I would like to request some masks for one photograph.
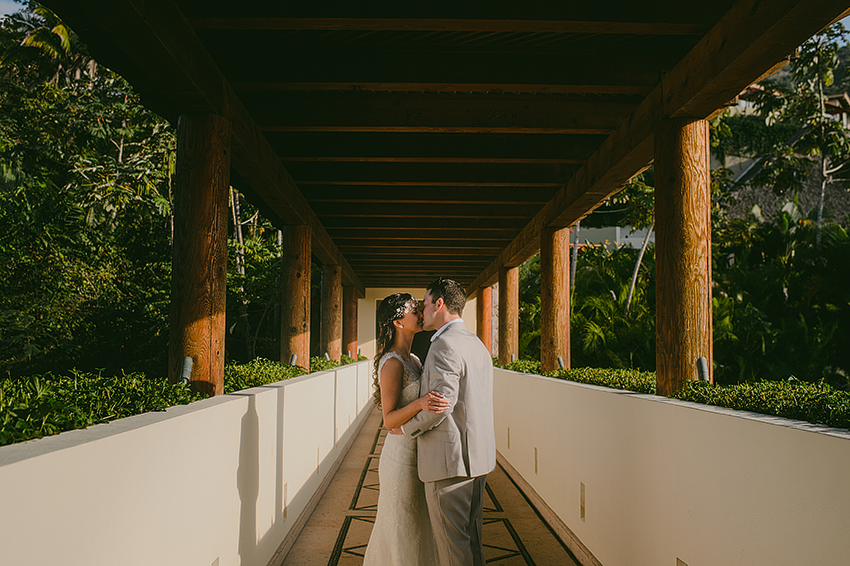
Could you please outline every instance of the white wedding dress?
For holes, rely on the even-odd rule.
[[[436,549],[425,497],[424,486],[418,477],[416,440],[405,436],[387,434],[381,454],[379,464],[379,478],[380,486],[376,519],[364,557],[363,566],[437,566]],[[401,398],[398,407],[407,405],[419,397],[421,366],[418,359],[411,354],[412,362],[404,360],[395,352],[389,352],[380,359],[378,373],[390,356],[399,359],[404,367]]]

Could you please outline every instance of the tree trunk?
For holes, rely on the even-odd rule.
[[[628,315],[633,294],[635,288],[640,266],[649,242],[650,236],[654,228],[655,222],[654,218],[653,218],[643,242],[639,255],[636,262],[632,276],[629,290],[624,309],[624,313]]]
[[[574,236],[573,253],[571,259],[570,285],[570,289],[573,290],[575,286],[575,279],[577,267],[577,260],[579,245],[580,221],[577,221],[575,225],[574,232]]]
[[[827,164],[826,156],[821,155],[821,170],[822,176],[821,183],[821,187],[818,204],[816,228],[816,248],[819,255],[821,248],[821,236],[824,204],[825,198],[825,192],[828,181]]]
[[[241,210],[239,194],[230,187],[230,193],[232,208],[232,213],[234,224],[234,234],[237,240],[236,257],[236,262],[237,272],[244,278],[246,274],[246,264],[244,246],[244,240],[241,221],[240,222]],[[253,341],[251,339],[247,308],[247,302],[244,298],[245,291],[244,284],[240,284],[240,292],[242,296],[239,300],[239,317],[243,323],[243,336],[245,343],[248,360],[254,359]]]

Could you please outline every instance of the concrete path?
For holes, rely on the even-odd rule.
[[[373,410],[306,525],[283,562],[284,566],[360,566],[374,521],[379,486],[377,469],[380,453],[387,431],[382,426],[380,411]],[[545,524],[501,468],[497,467],[488,477],[484,514],[484,540],[487,563],[502,566],[579,566],[576,561]]]

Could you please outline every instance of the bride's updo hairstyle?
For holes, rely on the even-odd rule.
[[[393,322],[402,318],[411,310],[417,308],[418,304],[416,299],[408,293],[396,293],[385,298],[378,307],[376,314],[376,319],[378,330],[376,353],[373,368],[374,391],[373,395],[375,404],[380,407],[381,401],[380,385],[378,371],[380,361],[383,356],[393,345],[396,334],[396,328]]]

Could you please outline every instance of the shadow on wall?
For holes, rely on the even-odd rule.
[[[258,547],[257,542],[257,527],[256,522],[259,491],[259,418],[256,406],[256,399],[253,395],[248,397],[248,408],[241,421],[241,429],[239,461],[237,472],[237,488],[241,503],[239,540],[238,549],[241,565],[256,563]]]

